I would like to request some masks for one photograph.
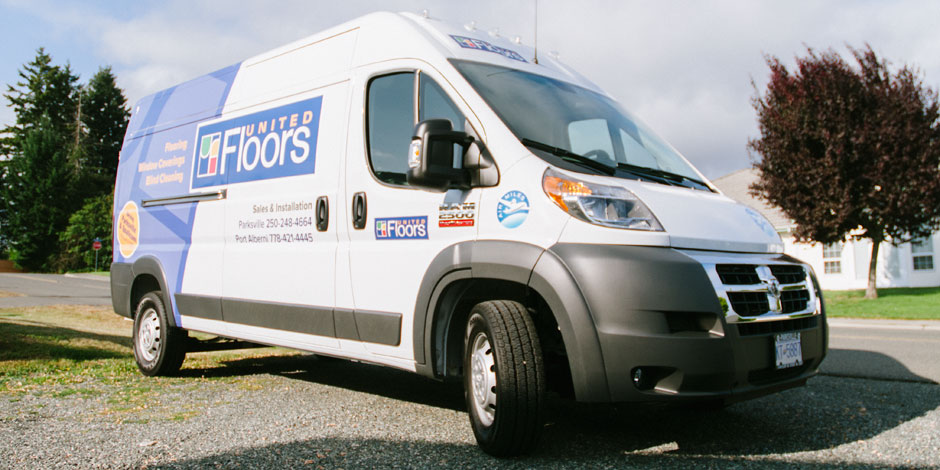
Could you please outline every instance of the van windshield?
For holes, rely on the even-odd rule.
[[[698,174],[682,156],[668,144],[653,133],[616,102],[600,94],[572,84],[524,71],[487,64],[452,59],[453,64],[504,122],[520,141],[541,158],[557,166],[574,171],[645,180],[706,190],[710,190]]]

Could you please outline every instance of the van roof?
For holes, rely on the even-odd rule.
[[[418,58],[436,67],[446,67],[447,59],[455,59],[490,63],[548,76],[603,93],[597,86],[553,57],[539,57],[537,65],[534,60],[535,52],[533,48],[498,34],[468,25],[462,26],[411,13],[378,12],[369,14],[249,58],[243,61],[142,98],[133,107],[126,139],[133,139],[159,131],[219,116],[227,104],[214,97],[227,95],[237,75],[249,78],[253,71],[275,66],[279,62],[297,66],[299,57],[305,55],[307,68],[300,80],[309,83],[333,74],[348,74],[348,69],[398,58]],[[293,74],[258,74],[255,84],[283,94],[284,87],[302,86],[296,77],[292,83],[270,83],[280,78],[286,80]],[[316,52],[341,41],[349,46],[330,53]],[[166,106],[171,97],[173,101],[184,105]]]

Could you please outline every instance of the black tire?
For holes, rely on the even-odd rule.
[[[134,356],[139,369],[146,376],[163,376],[172,375],[178,372],[185,358],[186,350],[186,331],[170,326],[163,301],[158,291],[154,291],[146,294],[142,297],[136,309],[133,333]]]
[[[472,428],[478,444],[488,454],[499,457],[507,457],[527,453],[536,446],[544,426],[545,374],[540,345],[535,326],[524,306],[513,301],[491,301],[477,304],[471,311],[466,330],[463,359],[465,396]]]

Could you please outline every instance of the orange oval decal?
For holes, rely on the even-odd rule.
[[[139,235],[140,229],[138,211],[137,205],[132,201],[128,201],[124,206],[119,214],[117,226],[117,239],[119,246],[120,253],[126,258],[131,256],[137,249],[139,242]]]

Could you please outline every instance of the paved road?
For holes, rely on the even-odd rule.
[[[0,308],[19,307],[64,304],[87,305],[111,305],[109,281],[107,277],[88,274],[65,275],[21,273],[0,273]]]
[[[823,364],[821,372],[828,375],[932,383],[940,383],[940,322],[830,319],[830,354]],[[108,278],[88,274],[66,275],[11,273],[0,273],[0,308],[61,304],[111,305]]]
[[[940,321],[898,321],[830,319],[830,353],[821,366],[821,373],[838,376],[932,383],[940,383]]]

